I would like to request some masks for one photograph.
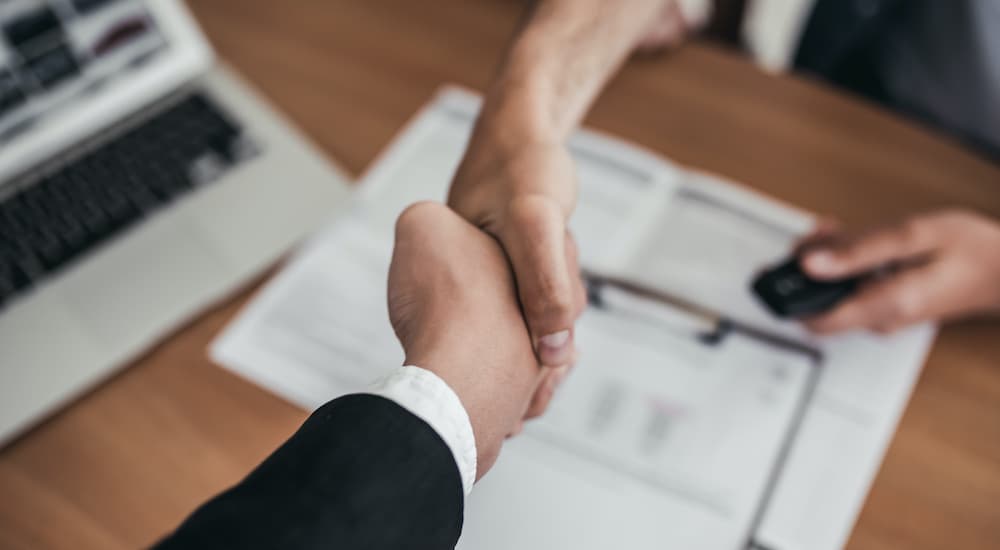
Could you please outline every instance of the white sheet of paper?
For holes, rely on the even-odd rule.
[[[772,477],[780,464],[785,445],[813,383],[817,368],[806,355],[780,352],[740,335],[727,338],[720,347],[708,347],[685,335],[675,335],[643,321],[591,308],[578,323],[578,336],[588,346],[574,373],[567,378],[545,416],[528,426],[521,437],[509,442],[495,468],[478,484],[469,501],[460,549],[542,548],[591,549],[621,548],[742,549],[751,535]]]
[[[774,550],[833,550],[844,545],[907,401],[934,334],[933,327],[919,327],[889,339],[857,334],[815,342],[793,325],[776,322],[747,293],[747,281],[757,269],[784,256],[792,240],[811,226],[810,217],[711,176],[688,171],[621,141],[583,131],[570,143],[577,163],[580,203],[570,224],[580,244],[582,265],[594,271],[620,275],[722,312],[735,319],[810,343],[824,353],[815,387],[811,383],[815,367],[800,354],[781,352],[737,335],[714,349],[656,326],[638,325],[607,311],[589,310],[578,325],[581,361],[543,419],[530,424],[524,436],[508,442],[496,467],[475,489],[468,505],[462,548],[655,548],[735,550],[753,542]],[[402,354],[389,326],[385,303],[385,284],[395,218],[405,206],[420,198],[442,200],[467,140],[478,104],[474,96],[448,89],[418,115],[367,174],[352,210],[310,241],[212,346],[213,357],[225,366],[308,409],[364,386],[402,362]],[[805,401],[802,415],[794,404]]]

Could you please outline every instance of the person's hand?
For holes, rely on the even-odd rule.
[[[827,313],[806,320],[806,325],[817,333],[830,333],[859,328],[889,333],[911,324],[932,320],[946,320],[978,314],[1000,313],[1000,221],[967,211],[942,211],[915,217],[899,224],[857,236],[846,236],[828,226],[806,241],[801,265],[809,275],[819,279],[837,279],[870,272],[887,267],[887,272],[864,285],[856,294]]]
[[[514,149],[472,145],[456,175],[449,196],[449,203],[457,212],[500,242],[514,270],[519,298],[538,358],[542,365],[564,370],[575,360],[573,324],[586,305],[586,297],[579,270],[576,245],[567,228],[567,220],[575,205],[576,185],[573,160],[564,146],[557,144],[525,144]]]
[[[681,8],[695,4],[676,0],[547,0],[534,3],[504,56],[497,73],[486,94],[467,150],[453,182],[447,202],[462,216],[499,240],[513,265],[520,301],[539,361],[547,367],[564,368],[574,361],[573,324],[585,305],[585,293],[577,270],[576,246],[565,224],[575,205],[576,186],[573,162],[565,144],[604,86],[632,51],[639,47],[655,47],[676,37],[699,10],[683,13]]]
[[[557,381],[551,376],[543,377],[532,349],[530,338],[519,308],[508,262],[496,241],[441,204],[426,202],[410,206],[398,219],[395,244],[388,282],[388,304],[391,323],[405,351],[406,363],[430,370],[443,379],[457,394],[469,414],[477,444],[479,476],[483,475],[494,462],[504,437],[519,430],[524,415],[540,414],[548,404]]]

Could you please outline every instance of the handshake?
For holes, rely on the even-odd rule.
[[[391,322],[405,351],[407,364],[421,368],[397,369],[377,392],[348,395],[332,400],[312,414],[299,430],[240,483],[207,502],[155,547],[159,550],[212,547],[272,548],[454,548],[460,534],[465,501],[474,481],[494,465],[504,439],[520,431],[524,421],[543,413],[575,359],[572,326],[586,305],[574,245],[564,225],[568,214],[559,201],[536,192],[493,203],[495,216],[476,217],[457,179],[448,206],[429,202],[412,205],[397,220],[395,247],[389,273],[388,303]],[[812,330],[822,331],[868,323],[879,331],[927,317],[1000,311],[1000,255],[1000,223],[968,212],[943,212],[922,217],[860,237],[831,239],[839,232],[827,226],[812,238],[821,242],[803,259],[805,270],[847,273],[894,255],[919,255],[921,262],[867,285],[859,294],[814,323],[831,323]],[[489,197],[487,180],[478,179],[472,198]],[[910,296],[904,308],[886,306],[901,296]]]
[[[448,384],[462,402],[471,422],[476,443],[479,477],[494,463],[504,439],[521,431],[524,421],[542,414],[575,358],[572,352],[559,357],[560,364],[545,364],[536,352],[538,339],[533,337],[523,315],[508,257],[495,239],[442,204],[424,201],[411,206],[399,217],[396,228],[396,242],[389,274],[388,297],[390,320],[405,351],[406,363],[431,371]],[[582,311],[586,300],[581,292],[573,305],[575,315]],[[562,343],[568,348],[570,329]]]
[[[542,414],[575,360],[573,325],[587,303],[579,271],[576,246],[566,226],[576,199],[572,161],[564,146],[538,144],[504,149],[476,135],[451,187],[448,206],[425,202],[410,207],[399,219],[389,282],[390,318],[406,353],[407,363],[433,371],[455,391],[468,413],[476,439],[480,477],[494,463],[504,437],[520,432],[524,421]],[[882,275],[865,283],[853,296],[827,312],[803,320],[807,328],[819,334],[862,329],[888,334],[912,324],[1000,313],[1000,221],[971,211],[942,209],[861,233],[847,233],[828,220],[800,244],[800,262],[807,274],[818,279],[839,279],[882,270]]]
[[[157,548],[231,547],[248,548],[454,548],[461,530],[465,491],[494,464],[504,439],[521,431],[524,421],[543,413],[576,358],[573,325],[587,304],[574,242],[566,226],[576,202],[574,163],[565,144],[602,88],[632,51],[674,44],[699,23],[699,17],[687,17],[677,2],[652,0],[619,1],[552,0],[535,3],[503,59],[449,192],[448,204],[418,203],[399,216],[388,284],[389,317],[412,368],[383,388],[381,395],[357,394],[337,398],[316,411],[294,436],[240,483],[201,507]],[[829,311],[804,321],[817,334],[862,329],[888,333],[918,322],[1000,314],[1000,221],[973,211],[948,210],[921,215],[865,233],[851,234],[828,222],[801,245],[800,265],[810,277],[828,281],[875,273],[855,294]]]
[[[211,547],[274,548],[454,548],[460,535],[465,502],[474,481],[493,467],[505,438],[518,433],[527,419],[543,414],[575,359],[573,326],[586,304],[575,245],[565,226],[575,199],[571,163],[565,150],[532,148],[523,156],[507,156],[503,162],[479,164],[499,172],[493,178],[466,159],[452,186],[448,206],[430,202],[413,204],[399,216],[388,282],[389,317],[411,367],[398,369],[375,391],[338,397],[315,411],[299,430],[240,483],[207,502],[157,545],[158,550]],[[1000,222],[971,212],[949,211],[929,214],[859,236],[849,236],[828,223],[804,243],[803,268],[815,276],[837,277],[870,270],[872,265],[897,263],[895,271],[865,285],[855,296],[807,324],[817,333],[862,327],[886,332],[922,319],[1000,313]]]

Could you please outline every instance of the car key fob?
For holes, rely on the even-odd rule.
[[[801,269],[798,256],[760,274],[752,284],[753,291],[764,304],[777,316],[783,318],[801,318],[815,315],[830,309],[853,293],[865,277],[861,276],[841,280],[823,281],[811,278]]]

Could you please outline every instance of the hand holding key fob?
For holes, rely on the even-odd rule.
[[[796,319],[816,315],[829,310],[855,292],[865,276],[858,276],[840,280],[825,281],[812,278],[801,269],[799,256],[795,256],[779,265],[764,272],[756,278],[752,285],[753,291],[772,313],[779,317]]]

